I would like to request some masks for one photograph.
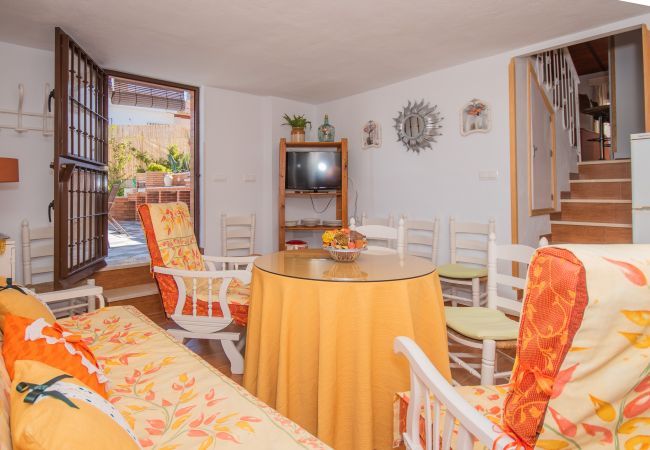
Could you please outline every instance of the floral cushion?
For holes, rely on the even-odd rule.
[[[504,426],[511,434],[529,446],[534,446],[543,422],[547,403],[551,397],[554,380],[562,377],[560,367],[572,344],[574,336],[581,324],[587,301],[585,267],[569,250],[547,247],[538,251],[532,259],[528,276],[527,289],[521,316],[516,360],[512,374],[513,386],[505,400]]]
[[[328,447],[303,429],[257,399],[172,338],[133,307],[109,307],[94,312],[63,320],[62,324],[72,331],[81,334],[96,356],[110,382],[112,389],[109,393],[109,401],[115,405],[135,432],[141,446],[146,449],[213,449],[248,448],[261,450],[324,449]]]
[[[501,423],[503,410],[502,409],[503,402],[507,391],[507,385],[496,385],[494,386],[458,386],[455,388],[458,393],[479,412],[491,421],[497,426]],[[401,392],[396,395],[394,403],[394,436],[393,446],[397,447],[402,444],[402,435],[406,429],[406,423],[407,411],[410,398],[410,392]],[[425,417],[423,408],[420,418],[420,435],[423,447],[425,444]],[[442,427],[444,423],[444,417],[445,411],[444,406],[441,409],[441,418],[440,422],[441,426],[440,435],[442,432]],[[475,450],[481,450],[485,448],[480,442],[476,441],[474,447]],[[454,429],[454,436],[457,436],[457,429]],[[452,441],[452,448],[455,446]]]
[[[12,448],[10,429],[10,397],[11,381],[3,359],[0,355],[0,450],[11,450]],[[0,347],[3,342],[3,337],[0,333]]]
[[[206,267],[197,245],[190,213],[185,202],[171,203],[143,204],[138,209],[151,258],[152,267],[162,267],[204,271]],[[235,322],[241,325],[246,325],[248,313],[248,288],[238,285],[234,279],[229,288],[227,297],[229,308]],[[168,316],[174,314],[178,301],[178,289],[172,276],[159,274],[154,274],[160,290],[164,308]],[[208,315],[208,292],[206,279],[197,279],[197,314],[203,316]],[[192,314],[192,278],[184,279],[186,286],[186,300],[183,306],[183,314]],[[218,303],[213,303],[213,314],[221,315],[221,309]],[[216,280],[213,286],[213,293],[217,294],[220,281]],[[218,296],[214,295],[212,299],[216,301]]]
[[[541,433],[536,442],[536,448],[567,450],[573,448],[591,449],[610,448],[637,450],[650,449],[650,245],[612,245],[608,246],[565,246],[584,264],[589,300],[582,323],[573,340],[570,350],[562,362],[559,374],[554,383]]]

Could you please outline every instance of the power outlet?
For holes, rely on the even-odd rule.
[[[482,181],[493,181],[498,179],[498,171],[496,170],[480,170],[479,173],[479,179]]]

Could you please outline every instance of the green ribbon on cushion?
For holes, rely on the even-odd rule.
[[[7,285],[5,286],[0,286],[0,292],[5,290],[8,289],[12,289],[16,290],[25,295],[27,295],[25,291],[19,286],[12,283],[12,278],[6,278],[6,281]]]
[[[33,404],[41,396],[49,396],[62,401],[72,408],[78,409],[78,407],[69,399],[63,394],[54,390],[46,390],[59,381],[66,378],[74,378],[70,375],[66,374],[57,376],[42,384],[37,384],[25,382],[21,382],[17,384],[16,389],[19,393],[29,391],[24,399],[25,403]]]

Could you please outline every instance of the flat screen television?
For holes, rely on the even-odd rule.
[[[341,153],[332,151],[317,151],[301,152],[289,151],[286,155],[286,189],[295,190],[306,190],[311,191],[340,189],[341,183]]]

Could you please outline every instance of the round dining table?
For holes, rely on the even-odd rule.
[[[405,357],[393,354],[393,342],[396,336],[406,336],[416,341],[444,377],[450,378],[447,339],[441,288],[435,266],[428,260],[411,255],[362,253],[355,262],[335,262],[325,251],[308,249],[279,252],[259,257],[254,264],[248,320],[245,359],[244,388],[337,450],[391,449],[393,440],[393,404],[395,393],[409,390],[409,368]]]

